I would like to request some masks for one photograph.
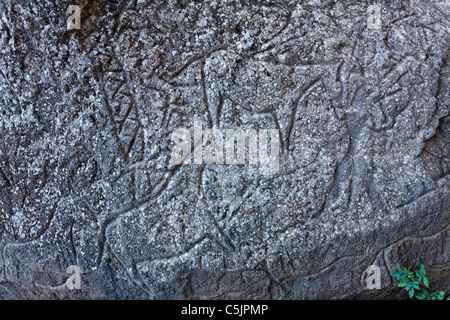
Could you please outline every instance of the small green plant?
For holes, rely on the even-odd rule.
[[[427,272],[423,264],[421,262],[417,271],[411,271],[410,268],[404,268],[398,267],[397,271],[391,273],[391,275],[399,281],[398,287],[404,287],[407,291],[410,298],[415,297],[420,300],[443,300],[445,294],[443,291],[439,291],[431,292],[429,289],[429,285],[427,276]]]

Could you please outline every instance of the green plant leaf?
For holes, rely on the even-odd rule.
[[[422,281],[423,281],[423,283],[428,289],[429,287],[429,283],[427,277],[425,276]]]
[[[425,300],[426,296],[422,293],[417,293],[416,296],[417,299],[420,300]]]
[[[424,294],[426,300],[429,300],[430,299],[430,295],[428,290],[424,289],[422,289],[422,293]]]
[[[412,289],[408,291],[410,299],[411,298],[414,296],[414,289]]]
[[[443,300],[444,298],[445,292],[441,291],[439,291],[436,296],[437,300]]]
[[[426,270],[423,264],[421,263],[420,262],[419,268],[419,272],[422,277],[424,277],[426,274]]]

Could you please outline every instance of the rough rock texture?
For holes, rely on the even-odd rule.
[[[368,29],[369,1],[276,1],[44,0],[1,0],[0,13],[0,298],[103,299],[274,299],[284,294],[287,299],[404,298],[389,275],[398,265],[415,266],[422,260],[430,273],[430,285],[437,290],[450,291],[450,221],[449,6],[447,1],[377,1],[381,14],[381,29]],[[278,129],[280,137],[279,172],[264,176],[256,165],[172,164],[172,132],[178,128],[192,128],[194,116],[198,116],[204,128]],[[381,268],[381,290],[367,290],[364,270],[373,263]],[[81,30],[66,30],[68,5],[82,5]],[[81,269],[81,290],[69,290],[65,285],[70,264]]]

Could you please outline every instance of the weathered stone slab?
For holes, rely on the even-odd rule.
[[[449,5],[447,1],[379,1],[375,4],[363,1],[89,1],[85,0],[57,1],[1,0],[0,15],[0,298],[34,298],[217,299],[275,299],[283,294],[287,299],[404,298],[389,275],[398,266],[426,264],[431,286],[449,292],[450,147],[449,84]],[[373,264],[381,270],[381,290],[368,290],[364,271]],[[227,141],[227,129],[252,134],[243,150]],[[173,132],[184,133],[193,154],[180,153],[184,148]],[[79,271],[81,288],[65,285],[71,273]],[[236,164],[226,160],[227,151],[248,154]],[[265,143],[270,155],[264,164]],[[186,162],[173,162],[177,155]]]

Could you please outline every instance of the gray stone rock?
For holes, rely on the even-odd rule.
[[[174,1],[1,0],[0,15],[0,297],[28,299],[275,299],[284,294],[286,299],[405,298],[389,274],[399,266],[414,266],[423,261],[429,273],[431,288],[450,292],[450,221],[449,6],[447,1],[378,1],[380,21],[370,1]],[[181,127],[193,131],[195,118],[203,129],[260,129],[278,133],[280,139],[270,138],[271,156],[277,154],[273,147],[279,143],[277,171],[265,175],[260,162],[239,164],[174,163],[172,134]],[[381,290],[368,290],[366,269],[373,264],[381,270]],[[68,6],[81,6],[81,28],[67,30]],[[81,289],[69,290],[67,267],[76,265],[81,273]]]

